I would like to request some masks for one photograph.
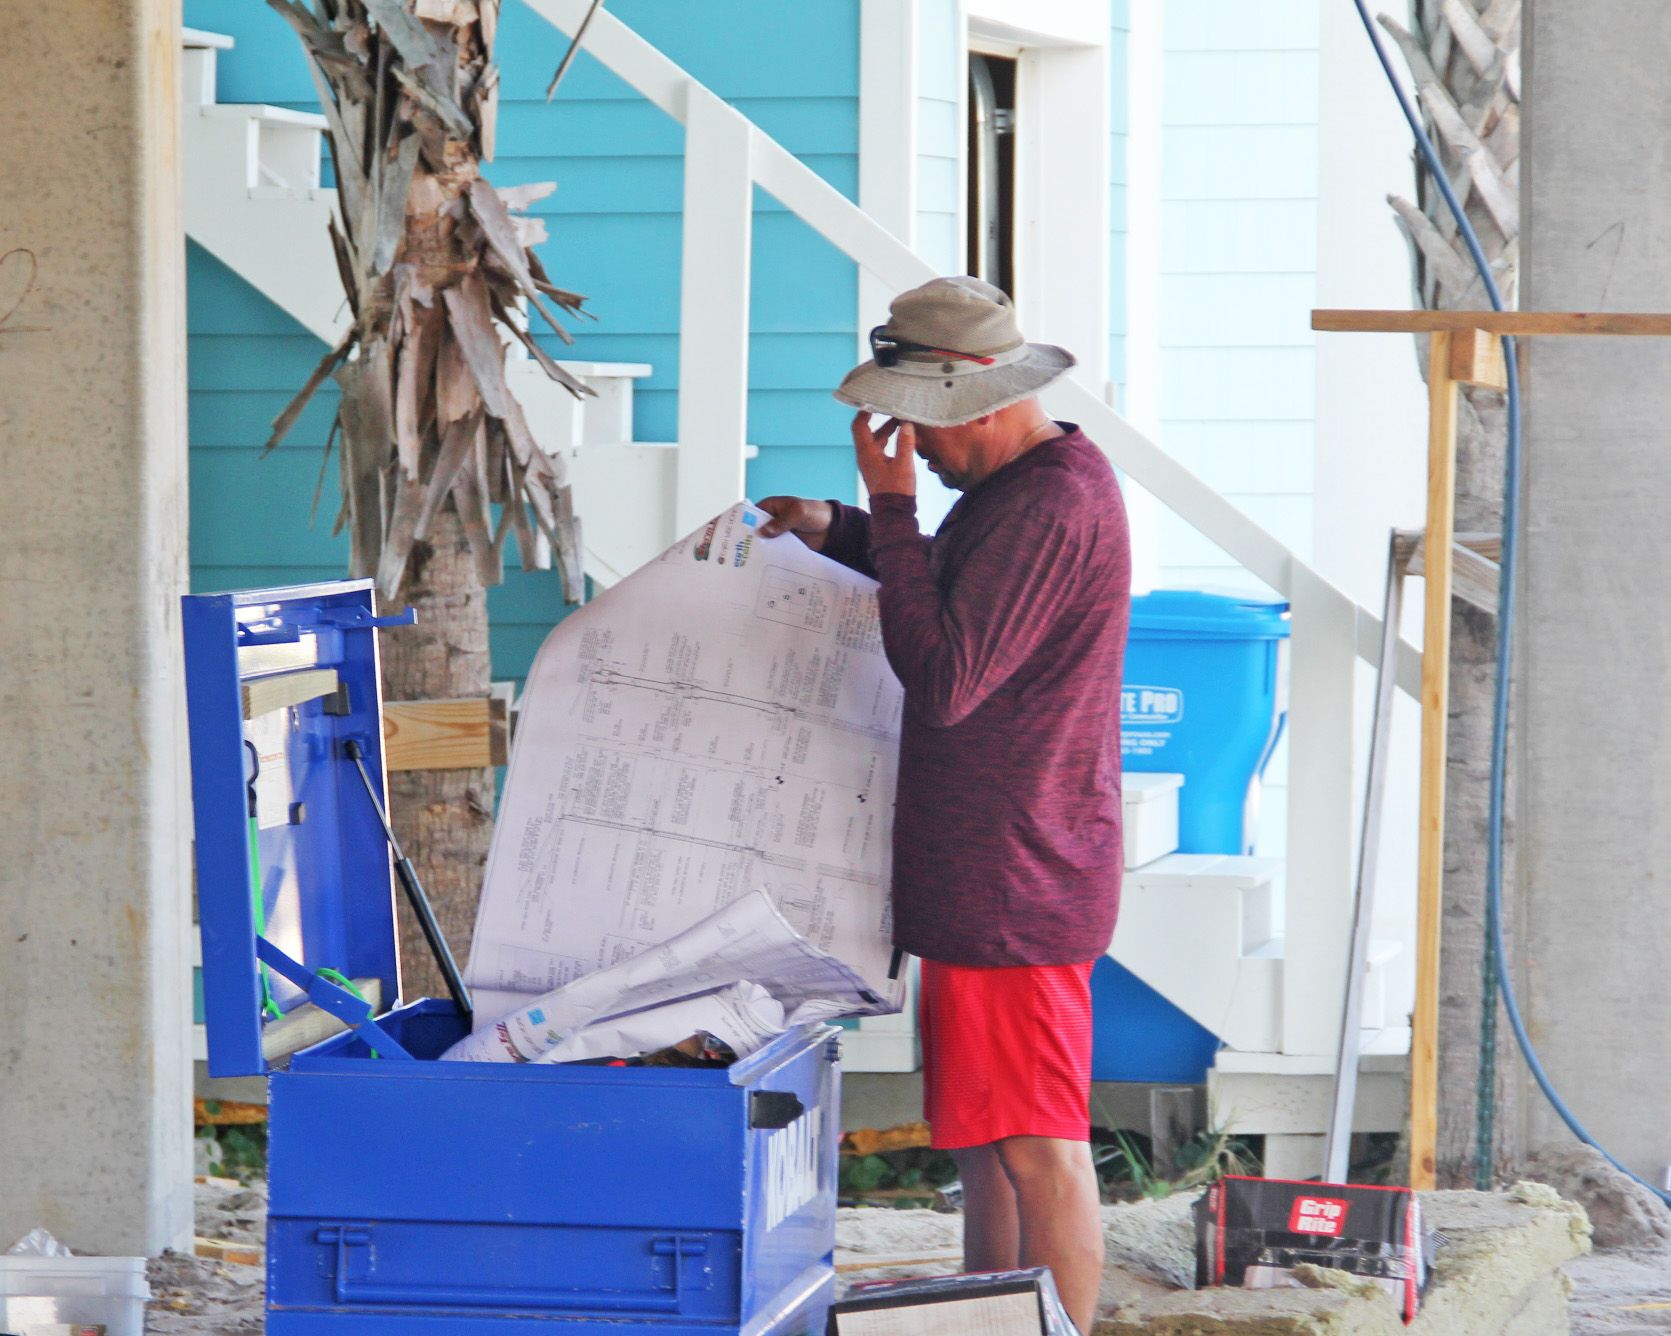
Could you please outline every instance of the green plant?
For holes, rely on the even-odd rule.
[[[839,1193],[844,1202],[884,1204],[904,1209],[933,1206],[936,1189],[954,1181],[957,1176],[956,1166],[950,1155],[927,1148],[912,1148],[861,1155],[850,1153],[842,1155],[839,1166]]]
[[[840,1162],[839,1185],[842,1195],[863,1194],[873,1192],[884,1186],[893,1174],[892,1168],[881,1154],[843,1157]]]
[[[207,1126],[198,1132],[199,1138],[219,1146],[220,1158],[209,1163],[209,1172],[215,1176],[234,1178],[246,1183],[265,1177],[267,1157],[267,1128],[265,1124]]]
[[[1122,1130],[1114,1130],[1111,1142],[1097,1147],[1093,1153],[1093,1161],[1105,1191],[1127,1183],[1140,1197],[1159,1198],[1170,1195],[1174,1185],[1155,1174],[1149,1157],[1139,1146],[1133,1136]]]
[[[1209,1126],[1198,1131],[1179,1149],[1174,1158],[1174,1167],[1180,1174],[1173,1187],[1183,1189],[1203,1186],[1227,1175],[1256,1175],[1260,1168],[1258,1158],[1244,1141],[1231,1136],[1224,1128]]]
[[[1096,1130],[1093,1135],[1093,1158],[1104,1193],[1114,1197],[1164,1198],[1174,1193],[1202,1187],[1226,1175],[1247,1175],[1259,1173],[1259,1158],[1246,1142],[1231,1135],[1210,1110],[1208,1126],[1198,1130],[1177,1149],[1169,1165],[1155,1165],[1150,1138],[1122,1130]]]

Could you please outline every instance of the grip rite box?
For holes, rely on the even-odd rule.
[[[836,1029],[818,1024],[797,1027],[726,1069],[462,1063],[437,1060],[470,1027],[451,1002],[402,995],[391,853],[347,744],[358,744],[380,801],[386,802],[378,642],[378,618],[370,580],[184,598],[183,613],[205,1019],[212,1076],[268,1075],[270,1113],[266,1331],[273,1336],[506,1336],[512,1322],[533,1321],[553,1336],[817,1336],[832,1298],[839,1075]],[[288,1055],[283,1034],[309,1034],[311,1045]]]
[[[1384,1287],[1398,1305],[1407,1323],[1414,1318],[1429,1276],[1418,1199],[1409,1188],[1329,1184],[1227,1176],[1211,1186],[1195,1204],[1197,1235],[1197,1286],[1223,1285],[1253,1289],[1299,1285],[1293,1270],[1303,1264],[1342,1270]]]

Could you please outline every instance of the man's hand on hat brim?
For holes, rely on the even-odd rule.
[[[858,468],[869,495],[891,494],[916,496],[916,428],[891,417],[873,431],[870,425],[871,413],[862,409],[853,419],[852,432]],[[886,450],[891,440],[892,454]]]

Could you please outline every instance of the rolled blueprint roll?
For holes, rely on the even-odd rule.
[[[756,984],[744,982],[703,995],[600,1021],[577,1033],[535,1059],[543,1063],[559,1063],[609,1057],[627,1058],[663,1049],[701,1032],[723,1042],[740,1058],[748,1056],[785,1029],[785,1015],[782,1005]]]
[[[865,1010],[865,985],[847,966],[804,941],[761,892],[752,892],[669,940],[615,966],[585,976],[506,1013],[446,1051],[443,1061],[569,1061],[588,1056],[626,1056],[675,1044],[700,1030],[715,1035],[742,1057],[791,1024]],[[635,1047],[622,1051],[623,1038],[606,1040],[590,1030],[619,1021],[618,1034],[644,1038]]]

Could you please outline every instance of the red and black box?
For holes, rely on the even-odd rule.
[[[1330,1184],[1227,1176],[1211,1186],[1196,1204],[1197,1287],[1220,1285],[1256,1289],[1298,1285],[1293,1269],[1303,1264],[1341,1270],[1382,1285],[1399,1305],[1407,1323],[1414,1318],[1428,1279],[1427,1241],[1421,1227],[1419,1201],[1409,1188]]]

